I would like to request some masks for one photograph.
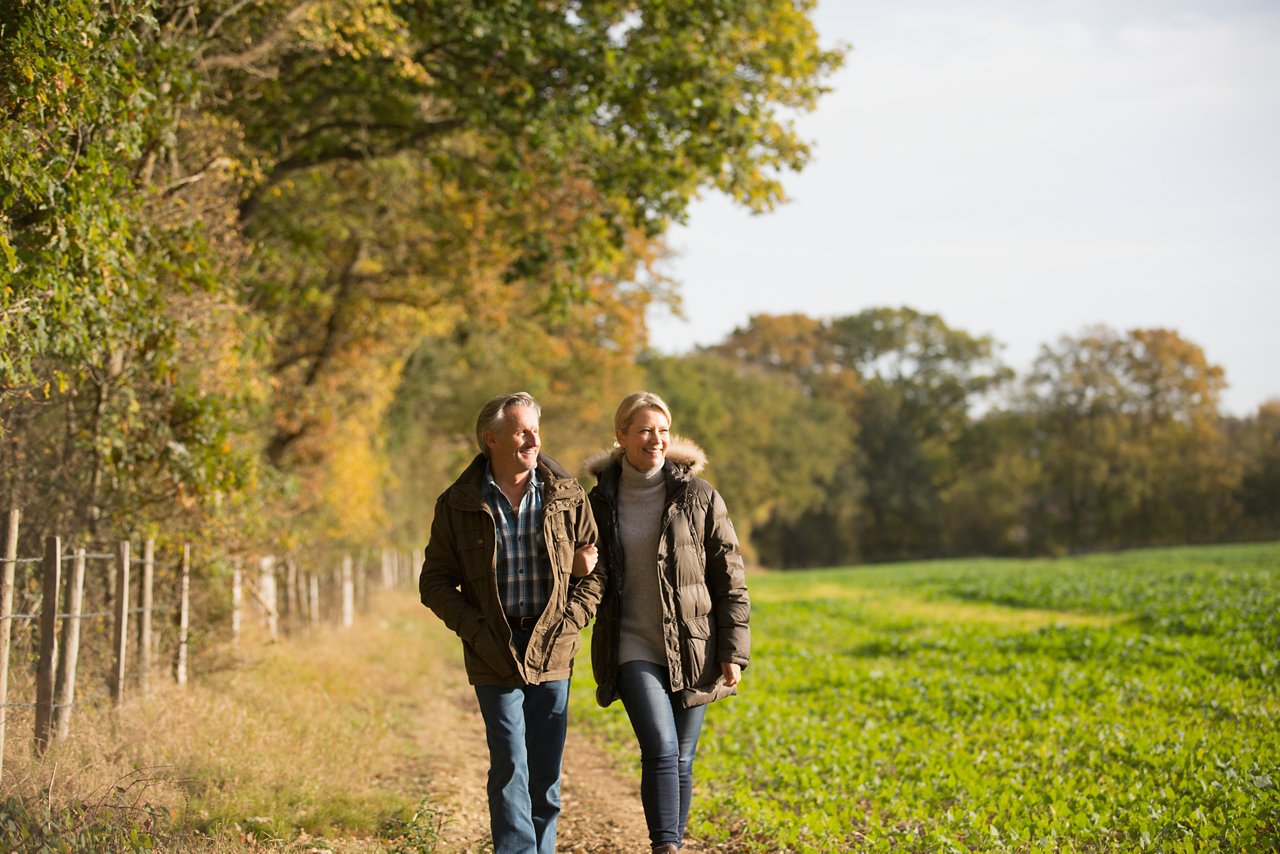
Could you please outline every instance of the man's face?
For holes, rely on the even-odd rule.
[[[506,408],[503,419],[497,430],[485,433],[485,441],[489,451],[491,464],[496,474],[509,475],[533,470],[536,466],[540,447],[539,420],[535,410],[526,406],[517,405]]]

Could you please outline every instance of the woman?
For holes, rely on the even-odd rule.
[[[721,495],[697,475],[706,465],[705,453],[693,443],[670,436],[671,410],[655,393],[635,392],[623,400],[615,415],[615,447],[586,461],[588,470],[599,480],[589,497],[600,534],[600,566],[606,573],[606,590],[597,614],[591,649],[598,701],[604,707],[621,698],[639,742],[642,767],[641,794],[653,852],[676,852],[681,847],[690,807],[694,755],[707,704],[736,692],[749,656],[749,602],[738,541]]]

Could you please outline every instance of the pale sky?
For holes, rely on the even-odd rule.
[[[797,126],[816,148],[808,169],[785,180],[791,201],[770,214],[753,217],[718,195],[705,197],[669,239],[678,256],[666,268],[681,283],[687,322],[660,310],[651,315],[653,347],[672,354],[719,341],[753,314],[801,312],[816,317],[846,316],[870,307],[906,305],[941,316],[950,326],[997,339],[1006,362],[1023,373],[1042,346],[1101,322],[1116,329],[1172,327],[1227,371],[1223,410],[1242,416],[1280,392],[1280,6],[1272,0],[1065,0],[947,3],[936,0],[824,0],[815,17],[824,43],[854,46],[829,95]]]

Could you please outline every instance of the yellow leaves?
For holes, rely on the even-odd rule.
[[[322,498],[329,529],[326,534],[335,541],[366,542],[376,540],[387,520],[382,501],[382,487],[388,475],[387,461],[379,449],[375,434],[378,427],[377,420],[352,417],[339,427],[334,438],[334,450],[327,470],[324,475],[325,483],[322,490]]]
[[[357,61],[377,56],[388,60],[409,80],[424,81],[429,78],[426,70],[412,58],[413,50],[411,37],[402,20],[393,10],[394,3],[386,0],[328,0],[314,3],[307,9],[298,28],[298,33],[316,52]],[[332,64],[330,56],[323,58],[324,65]]]

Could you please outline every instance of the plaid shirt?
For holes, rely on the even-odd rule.
[[[486,463],[484,496],[496,523],[496,565],[497,589],[505,612],[509,618],[540,617],[550,598],[551,568],[543,531],[543,490],[535,469],[530,473],[531,480],[518,509],[513,509],[494,479],[491,467]]]

